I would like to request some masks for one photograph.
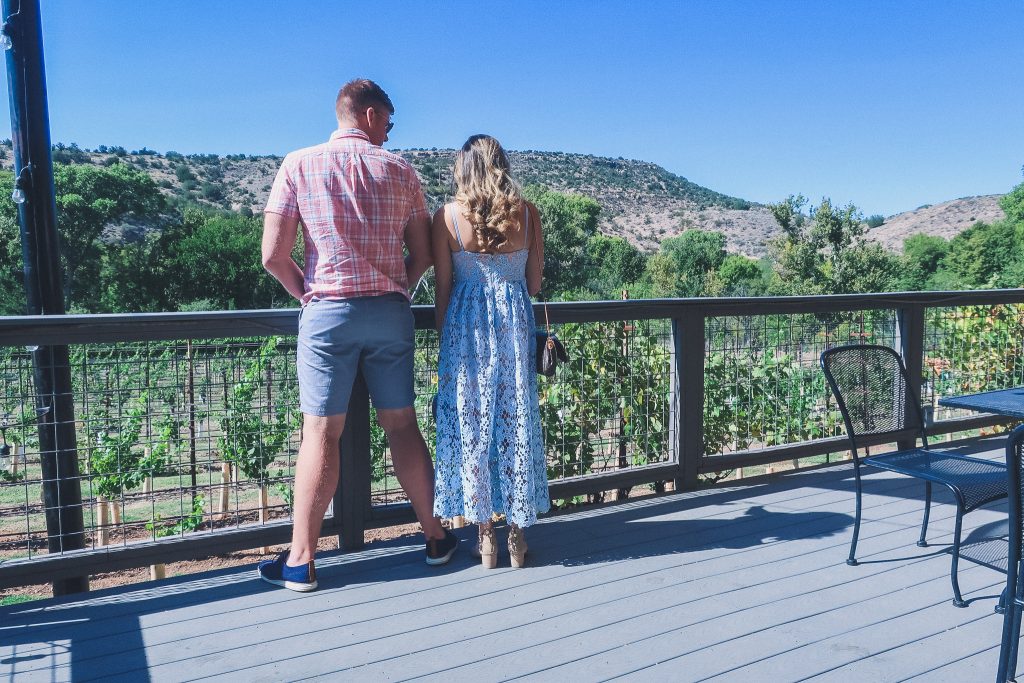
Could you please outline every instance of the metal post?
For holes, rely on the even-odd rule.
[[[924,361],[925,311],[924,305],[913,305],[909,304],[897,310],[897,349],[901,355],[908,373],[910,395],[920,404],[921,398]],[[901,449],[916,447],[915,438],[898,440],[897,447]],[[911,418],[917,413],[909,404],[906,408],[905,423],[912,423]]]
[[[685,317],[674,317],[672,323],[675,352],[675,371],[676,377],[673,401],[678,406],[675,412],[677,445],[676,450],[679,473],[675,482],[676,490],[696,489],[699,484],[699,469],[704,453],[703,424],[705,341],[705,315],[703,309],[696,308],[686,312]]]
[[[334,516],[341,521],[341,532],[339,536],[339,546],[345,550],[357,550],[363,547],[366,522],[371,503],[371,456],[369,399],[368,388],[360,372],[354,384],[347,412],[345,427],[340,440],[340,476],[333,503]]]
[[[2,0],[5,33],[13,44],[6,57],[9,88],[16,193],[23,199],[18,208],[23,250],[27,313],[39,315],[61,315],[65,313],[57,227],[39,4],[37,0]],[[33,354],[43,491],[49,553],[60,553],[83,548],[85,541],[68,346],[33,347]],[[53,583],[54,595],[60,595],[88,590],[88,576],[58,580]]]

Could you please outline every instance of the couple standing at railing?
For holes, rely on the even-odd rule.
[[[431,223],[416,172],[406,160],[381,148],[393,126],[391,99],[375,82],[359,79],[344,85],[335,101],[338,127],[328,142],[287,154],[274,182],[266,208],[262,251],[264,267],[301,303],[296,360],[304,427],[295,474],[293,533],[290,549],[258,566],[260,578],[295,591],[316,589],[314,557],[322,521],[340,476],[338,446],[355,375],[361,371],[389,443],[396,474],[425,533],[427,565],[447,564],[456,550],[458,538],[442,526],[440,518],[461,515],[478,525],[477,553],[485,567],[494,567],[499,553],[491,513],[503,513],[509,525],[508,545],[512,566],[522,566],[527,548],[523,531],[550,507],[536,386],[534,318],[529,297],[540,290],[544,246],[537,209],[523,198],[499,142],[479,134],[468,139],[455,159],[456,200],[438,210]],[[437,326],[440,331],[436,464],[433,468],[413,408],[414,327],[408,289],[433,265],[435,269]],[[301,269],[290,256],[301,223],[306,262]]]

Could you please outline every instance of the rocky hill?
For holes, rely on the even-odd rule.
[[[1001,195],[986,195],[953,200],[934,205],[928,205],[887,218],[883,224],[868,231],[867,237],[894,251],[901,251],[904,239],[916,233],[924,233],[950,239],[978,222],[991,223],[1004,219],[1005,214],[998,204]]]
[[[530,150],[510,153],[514,171],[521,183],[541,185],[556,191],[580,193],[593,198],[602,206],[599,228],[604,234],[622,236],[645,251],[655,251],[662,240],[690,229],[714,230],[725,234],[729,251],[755,257],[766,254],[768,241],[780,231],[766,207],[710,190],[649,162]],[[253,155],[161,154],[145,149],[129,151],[117,146],[85,151],[74,145],[56,144],[53,153],[55,163],[104,164],[125,163],[149,173],[171,201],[199,203],[237,211],[258,213],[262,209],[282,157]],[[899,250],[905,237],[920,231],[949,238],[979,220],[989,222],[1002,218],[997,195],[961,199],[892,216],[867,234],[891,249]],[[397,151],[411,162],[419,173],[431,210],[451,197],[454,149],[413,149]],[[0,167],[11,169],[12,159],[9,140],[0,145]]]

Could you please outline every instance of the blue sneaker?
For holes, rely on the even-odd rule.
[[[426,564],[433,566],[443,565],[447,563],[455,553],[459,542],[457,537],[445,528],[445,538],[436,540],[427,540],[426,545]]]
[[[289,554],[289,550],[285,550],[274,560],[263,561],[258,564],[257,571],[261,579],[275,585],[281,586],[293,591],[308,592],[315,590],[318,586],[315,570],[314,561],[310,561],[305,565],[292,567],[285,564]]]

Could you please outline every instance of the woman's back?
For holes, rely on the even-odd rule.
[[[494,253],[486,253],[480,250],[480,246],[476,239],[476,231],[467,226],[469,222],[468,216],[458,204],[454,203],[446,207],[451,224],[449,229],[456,243],[449,246],[458,247],[452,251],[454,285],[465,284],[489,285],[494,286],[506,283],[525,284],[530,248],[530,225],[528,204],[524,204],[518,227]]]

